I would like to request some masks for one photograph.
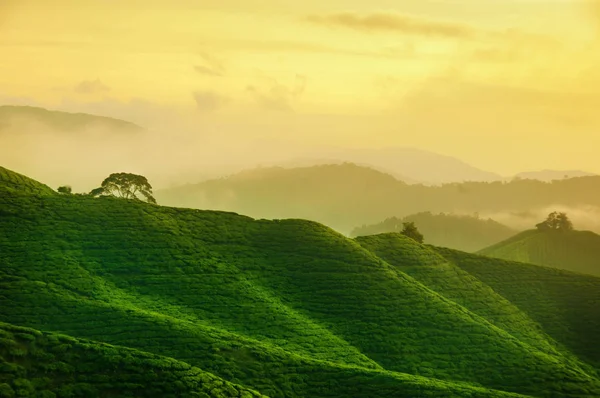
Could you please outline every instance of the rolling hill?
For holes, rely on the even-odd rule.
[[[504,286],[502,271],[495,280],[491,269],[503,268],[504,261],[424,246],[396,234],[350,239],[316,222],[301,220],[258,220],[232,213],[163,207],[131,200],[55,194],[42,184],[5,169],[0,169],[0,328],[0,366],[20,374],[18,385],[0,381],[0,389],[33,388],[54,391],[76,384],[104,392],[108,361],[126,370],[114,383],[126,382],[133,394],[148,377],[148,369],[157,369],[154,388],[166,388],[165,383],[192,396],[251,396],[258,393],[273,397],[511,397],[576,397],[600,395],[598,350],[582,351],[578,342],[600,345],[597,326],[600,314],[589,309],[600,293],[600,279],[531,265],[520,265],[540,279],[534,303],[527,302],[529,284]],[[556,299],[554,289],[546,297],[545,282],[564,284],[569,315],[557,300],[556,315],[551,306],[538,306]],[[47,371],[52,355],[67,365]],[[462,265],[473,257],[481,264]],[[70,336],[63,345],[57,334]],[[212,390],[196,380],[221,388]]]
[[[143,128],[133,123],[113,118],[81,113],[73,113],[58,111],[52,111],[44,108],[29,106],[20,106],[4,105],[0,107],[0,135],[4,132],[21,133],[28,130],[49,130],[57,132],[72,133],[81,133],[89,129],[98,128],[109,132],[128,133],[135,133],[142,132]]]
[[[356,226],[378,223],[393,214],[400,217],[422,212],[468,214],[478,213],[502,222],[498,216],[508,219],[502,223],[519,231],[525,225],[547,213],[547,208],[557,206],[589,209],[600,213],[600,177],[581,177],[548,183],[534,180],[516,180],[508,182],[473,182],[435,186],[409,185],[377,170],[349,163],[338,165],[326,165],[296,168],[263,168],[250,170],[223,178],[156,191],[155,195],[160,204],[171,206],[232,211],[258,218],[299,218],[315,220],[348,235]],[[578,218],[573,217],[575,223],[587,229],[600,228],[590,217],[587,210],[584,215],[580,210]]]
[[[600,235],[587,231],[547,231],[529,230],[516,235],[510,238],[480,251],[479,254],[509,260],[529,263],[600,276]]]
[[[424,212],[411,215],[403,218],[391,217],[379,223],[355,228],[351,233],[351,237],[380,234],[390,232],[400,232],[403,227],[403,222],[414,222],[418,229],[424,234],[426,242],[433,245],[447,247],[468,252],[475,252],[501,240],[505,239],[515,234],[515,230],[490,219],[485,220],[474,216],[446,214],[433,214],[429,212]]]

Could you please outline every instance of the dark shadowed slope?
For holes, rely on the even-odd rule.
[[[587,231],[544,231],[530,230],[519,234],[499,243],[482,250],[478,253],[486,256],[541,265],[599,276],[600,276],[600,235]]]
[[[593,277],[526,264],[508,263],[504,261],[472,255],[454,250],[422,245],[400,234],[393,233],[355,238],[358,242],[403,272],[408,274],[435,291],[460,304],[511,334],[549,354],[563,357],[568,362],[574,361],[571,349],[595,367],[600,363],[600,350],[584,350],[585,344],[600,345],[600,334],[596,328],[600,323],[600,313],[592,311],[594,306],[600,299],[600,278]],[[565,299],[569,300],[571,304],[547,305],[555,300],[557,304]],[[580,318],[580,326],[589,325],[577,328],[571,321]],[[503,296],[503,291],[511,293]],[[575,303],[581,303],[578,308]]]
[[[243,398],[262,397],[259,393],[227,382],[211,374],[179,361],[122,347],[117,347],[103,343],[79,340],[65,335],[42,332],[28,328],[19,327],[0,322],[0,396],[5,397],[114,397],[186,397]]]
[[[436,247],[436,251],[454,264],[489,286],[523,311],[530,317],[541,325],[546,333],[600,370],[600,312],[597,307],[600,302],[600,278],[592,276],[545,267],[484,257]]]
[[[591,396],[600,394],[600,383],[581,361],[554,348],[552,341],[533,343],[537,332],[524,330],[528,324],[523,320],[520,334],[431,288],[361,245],[319,224],[301,220],[272,221],[256,220],[230,213],[168,208],[127,200],[61,195],[44,195],[1,190],[0,207],[10,211],[0,219],[0,321],[128,347],[180,360],[229,381],[274,397],[503,396],[498,390],[537,396]],[[401,263],[430,266],[444,259],[432,252],[423,257],[417,247]]]
[[[7,131],[13,133],[20,133],[31,130],[40,129],[48,129],[52,131],[73,133],[80,132],[93,128],[100,128],[108,131],[126,133],[143,132],[143,128],[130,122],[118,119],[82,113],[73,113],[58,111],[53,111],[42,108],[29,106],[15,106],[5,105],[0,107],[0,134]]]
[[[516,231],[491,219],[483,219],[474,216],[447,214],[432,214],[430,211],[411,215],[403,218],[391,217],[379,223],[355,228],[350,235],[355,237],[402,231],[404,222],[414,222],[420,232],[424,234],[426,243],[469,252],[474,252],[513,235]]]

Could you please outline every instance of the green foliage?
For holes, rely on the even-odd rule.
[[[593,275],[600,276],[600,235],[587,231],[580,231],[553,229],[541,230],[537,229],[524,232],[480,251],[479,254],[508,260],[524,262]]]
[[[434,245],[452,248],[469,252],[477,251],[508,238],[517,232],[491,219],[482,219],[476,216],[445,214],[433,214],[429,212],[422,212],[402,218],[394,217],[387,218],[382,222],[355,228],[350,235],[354,237],[393,232],[401,232],[404,222],[412,222],[416,224],[421,232],[427,237],[427,242]]]
[[[573,231],[573,225],[566,214],[567,213],[561,212],[556,212],[556,211],[549,214],[546,220],[536,225],[537,229],[541,231],[549,231],[553,230],[558,231]]]
[[[423,243],[424,238],[423,236],[419,231],[414,222],[403,222],[403,227],[401,232],[400,233],[414,240],[419,243]]]
[[[454,264],[489,286],[496,292],[514,304],[541,326],[547,334],[598,369],[600,369],[600,317],[597,305],[600,300],[600,278],[547,267],[543,267],[468,254],[446,249],[436,248],[435,250]]]
[[[3,338],[0,342],[0,397],[62,397],[66,396],[83,397],[212,397],[224,398],[229,397],[262,397],[259,393],[225,381],[211,374],[179,361],[126,348],[96,342],[84,341],[51,333],[41,333],[33,329],[18,327],[0,322],[0,334]],[[14,347],[20,347],[20,354],[16,354]]]
[[[72,192],[72,188],[71,186],[65,185],[66,186],[62,186],[58,187],[57,192],[64,194],[71,194]]]
[[[349,239],[320,224],[301,220],[257,220],[231,213],[161,207],[109,197],[98,199],[75,195],[44,195],[24,190],[6,190],[0,200],[0,314],[0,321],[37,329],[44,332],[0,328],[0,366],[14,376],[0,382],[27,392],[30,385],[60,396],[111,396],[100,389],[105,383],[123,383],[123,391],[138,391],[154,373],[159,386],[165,383],[172,389],[153,396],[184,396],[179,390],[219,397],[221,393],[186,389],[187,376],[172,369],[194,369],[273,397],[496,397],[524,395],[574,397],[600,395],[600,383],[592,360],[571,343],[543,324],[486,282],[454,264],[454,258],[399,234]],[[105,348],[105,344],[117,345],[101,356],[80,350],[78,343]],[[597,334],[583,327],[573,329],[582,341],[593,342]],[[600,315],[591,311],[579,314],[582,323],[596,324]],[[581,299],[596,302],[593,296],[575,296],[572,306]],[[541,289],[536,299],[546,297]],[[15,387],[13,380],[24,379]]]
[[[139,200],[139,195],[143,196],[147,202],[156,204],[156,200],[152,195],[152,187],[144,176],[128,173],[113,173],[102,182],[101,187],[95,189],[90,192],[90,196],[98,196],[105,195],[118,197],[128,199],[134,199]]]

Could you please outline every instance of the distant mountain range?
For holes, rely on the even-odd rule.
[[[392,147],[379,149],[338,149],[317,151],[321,156],[317,158],[311,158],[299,159],[292,163],[278,164],[285,167],[305,167],[323,164],[340,164],[346,162],[373,168],[391,175],[398,179],[411,184],[419,183],[429,185],[434,185],[446,183],[470,181],[494,181],[503,179],[499,174],[481,170],[453,157],[415,148],[401,147]]]
[[[549,182],[554,180],[558,180],[578,177],[593,176],[598,175],[596,174],[587,172],[579,170],[540,170],[542,171],[524,172],[516,174],[513,178],[532,179]]]
[[[143,128],[133,123],[118,119],[83,113],[73,113],[58,111],[52,111],[44,108],[28,106],[15,106],[5,105],[0,107],[0,134],[4,131],[18,131],[24,129],[34,129],[47,128],[53,131],[76,133],[84,132],[86,129],[101,128],[107,131],[125,133],[134,133],[143,131]]]
[[[413,222],[425,238],[425,243],[469,252],[475,252],[514,235],[517,231],[491,219],[484,219],[477,216],[449,214],[433,214],[429,212],[423,212],[401,218],[391,217],[379,223],[355,228],[350,235],[355,237],[402,231],[404,222]]]
[[[480,251],[479,254],[509,260],[530,263],[600,276],[600,235],[589,231],[547,231],[529,230],[516,235],[510,238]]]
[[[409,185],[379,171],[349,163],[337,165],[326,165],[288,169],[282,168],[264,168],[245,171],[228,177],[156,191],[156,197],[159,203],[173,206],[233,211],[261,218],[303,218],[316,220],[347,234],[355,227],[377,223],[393,215],[399,217],[421,212],[467,214],[471,215],[476,212],[487,214],[507,213],[513,217],[529,217],[530,212],[556,205],[600,207],[600,177],[582,177],[548,183],[532,180],[457,183],[440,186]]]

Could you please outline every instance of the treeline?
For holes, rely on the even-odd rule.
[[[352,230],[351,235],[352,237],[402,231],[404,223],[414,223],[424,236],[425,243],[466,251],[474,252],[514,235],[516,231],[491,219],[483,219],[478,216],[446,214],[444,213],[434,214],[430,212],[423,212],[404,217],[389,217],[379,223],[368,225],[363,225]]]

